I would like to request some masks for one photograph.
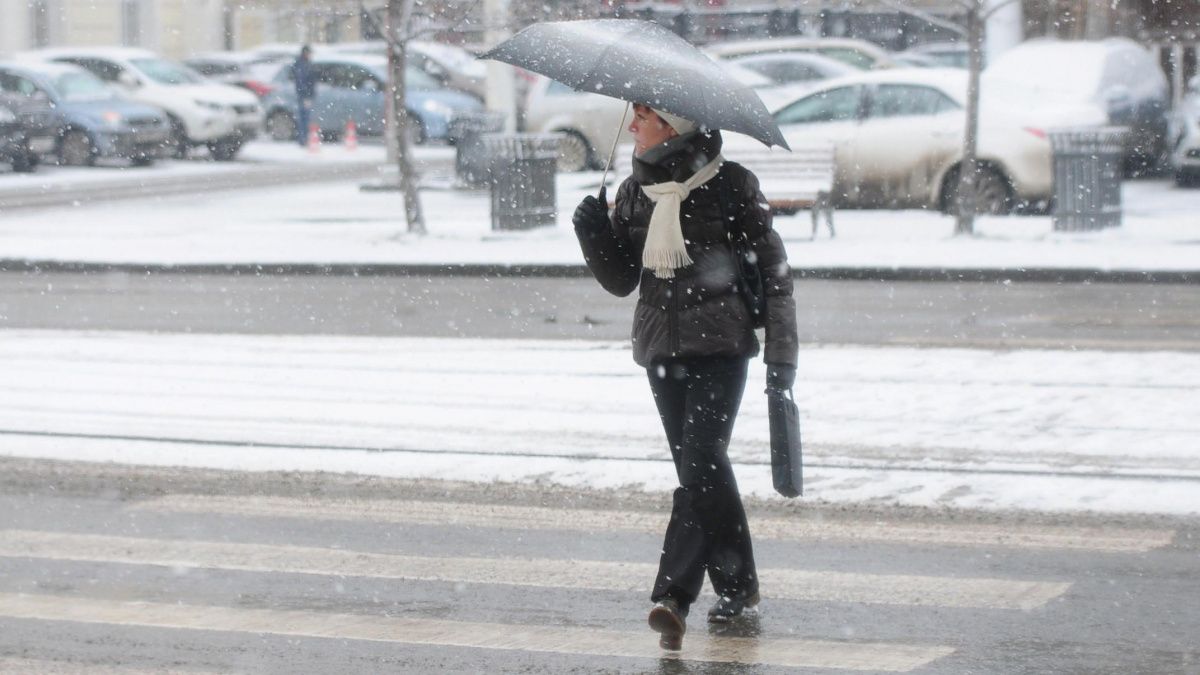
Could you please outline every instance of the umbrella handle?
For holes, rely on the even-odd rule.
[[[620,133],[624,126],[624,121],[626,118],[630,105],[628,101],[626,106],[623,110],[623,114],[613,141],[607,161],[602,175],[601,186],[602,192],[606,182],[607,176],[612,164]]]

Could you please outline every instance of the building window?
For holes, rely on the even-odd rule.
[[[141,42],[141,0],[121,0],[121,18],[122,44],[126,46],[139,46]]]

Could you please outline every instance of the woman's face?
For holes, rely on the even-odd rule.
[[[636,104],[633,108],[633,118],[628,128],[632,135],[635,145],[635,154],[640,155],[650,148],[678,135],[660,116],[647,106]]]

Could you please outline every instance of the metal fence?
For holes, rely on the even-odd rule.
[[[1056,231],[1092,230],[1120,226],[1122,216],[1121,190],[1123,142],[1127,130],[1121,127],[1054,130],[1049,134],[1053,153],[1054,185],[1054,199],[1053,226]]]
[[[491,194],[491,221],[493,230],[526,229],[556,223],[556,182],[558,147],[560,138],[559,134],[486,134],[480,138],[490,160]]]

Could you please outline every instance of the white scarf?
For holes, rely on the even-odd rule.
[[[687,266],[693,262],[687,252],[680,221],[680,206],[693,189],[707,182],[717,174],[724,157],[719,155],[683,182],[667,182],[642,186],[642,190],[655,205],[651,216],[642,259],[643,266],[652,270],[658,278],[674,278],[676,269]]]

